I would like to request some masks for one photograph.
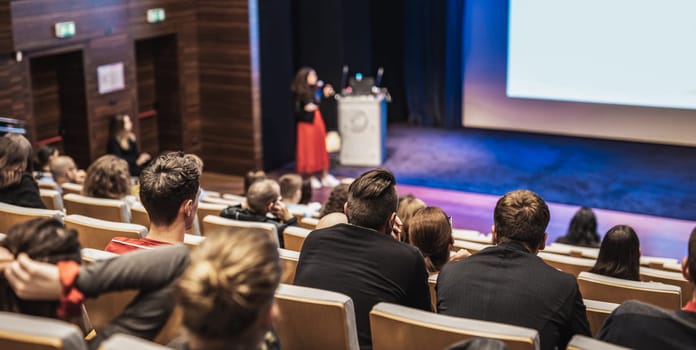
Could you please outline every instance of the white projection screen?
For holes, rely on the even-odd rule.
[[[690,0],[469,0],[465,12],[463,126],[511,130],[696,146],[696,43],[696,1]]]

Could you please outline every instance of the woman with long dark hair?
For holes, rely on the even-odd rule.
[[[568,230],[565,236],[559,237],[555,242],[567,244],[590,247],[598,247],[600,239],[597,230],[597,222],[596,217],[591,208],[583,207],[577,211],[571,220]]]
[[[611,228],[606,234],[602,241],[597,260],[595,265],[589,272],[623,279],[640,281],[640,247],[639,239],[635,231],[630,226],[624,225],[618,225]]]
[[[129,171],[132,176],[139,176],[140,172],[148,163],[151,159],[150,153],[140,153],[137,148],[136,139],[133,129],[133,124],[129,115],[125,114],[116,114],[111,121],[109,131],[109,140],[107,146],[107,153],[114,155],[127,161],[129,166]]]
[[[333,88],[329,85],[324,86],[320,82],[314,69],[307,67],[302,67],[297,73],[293,81],[291,88],[294,98],[294,111],[297,127],[296,169],[298,173],[306,176],[313,176],[317,174],[321,174],[322,181],[312,177],[312,188],[319,188],[323,185],[332,187],[338,185],[338,180],[327,172],[330,165],[328,153],[326,149],[326,128],[319,107],[322,97],[328,97],[334,94]]]

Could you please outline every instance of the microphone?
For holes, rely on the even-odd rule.
[[[383,67],[379,67],[377,71],[377,73],[375,81],[375,85],[376,87],[380,87],[384,71]]]
[[[323,80],[319,80],[316,82],[316,86],[319,88],[322,88],[324,85],[325,84]]]

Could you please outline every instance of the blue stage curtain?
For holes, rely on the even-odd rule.
[[[423,0],[405,0],[404,41],[404,72],[405,88],[408,110],[408,121],[414,125],[456,127],[461,125],[462,79],[462,51],[464,0],[427,1]]]

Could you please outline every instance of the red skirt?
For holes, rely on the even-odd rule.
[[[320,172],[329,169],[329,159],[326,147],[326,131],[323,119],[318,108],[314,113],[313,123],[301,122],[297,122],[297,137],[296,160],[296,169],[299,174],[308,174]]]

